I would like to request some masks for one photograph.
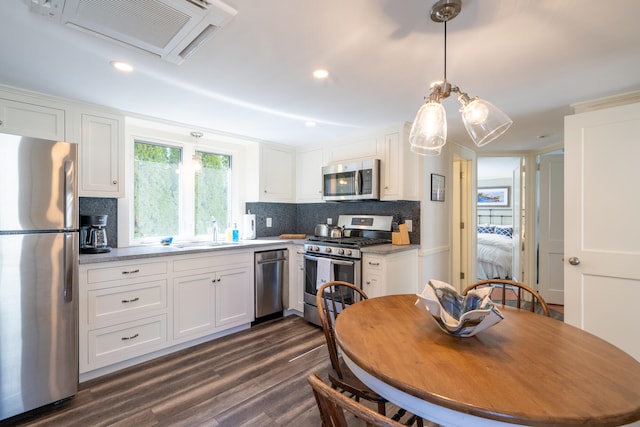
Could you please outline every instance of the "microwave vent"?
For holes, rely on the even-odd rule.
[[[163,59],[178,64],[182,62],[215,33],[235,16],[236,10],[221,0],[30,0],[31,11],[58,21],[66,26],[106,39],[112,40],[135,47],[159,56]]]

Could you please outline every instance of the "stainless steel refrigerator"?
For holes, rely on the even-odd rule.
[[[77,144],[0,134],[0,269],[0,420],[73,396],[77,392],[78,378],[77,308],[78,246]]]

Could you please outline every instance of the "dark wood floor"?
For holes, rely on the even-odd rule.
[[[314,371],[326,379],[329,360],[322,330],[295,316],[289,316],[257,325],[247,330],[139,365],[81,384],[78,394],[72,399],[59,405],[31,412],[25,417],[14,418],[0,422],[1,426],[118,426],[209,426],[213,427],[260,426],[277,426],[318,427],[320,421],[314,398],[306,379],[307,374]]]
[[[58,406],[30,414],[28,418],[12,419],[2,424],[22,426],[294,426],[320,426],[319,414],[310,388],[306,380],[307,373],[314,371],[326,378],[329,360],[321,329],[309,324],[297,316],[289,316],[284,318],[257,325],[250,329],[81,384],[79,393],[73,399]]]

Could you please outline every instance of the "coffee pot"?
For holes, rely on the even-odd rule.
[[[111,250],[107,243],[106,227],[108,215],[80,215],[80,253],[101,253],[110,252]]]

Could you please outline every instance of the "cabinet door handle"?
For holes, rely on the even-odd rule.
[[[378,266],[381,264],[378,262],[374,262],[376,263],[369,261],[368,264],[374,266]]]
[[[132,336],[128,337],[122,337],[121,339],[122,341],[131,340],[136,338],[140,335],[137,333]]]
[[[117,185],[118,181],[114,179],[112,182],[113,185]]]
[[[127,300],[123,300],[121,301],[123,304],[135,302],[139,301],[139,297],[135,297],[135,298]]]
[[[122,274],[125,275],[138,273],[140,270],[138,269],[134,269],[136,270],[126,271],[122,271]]]

